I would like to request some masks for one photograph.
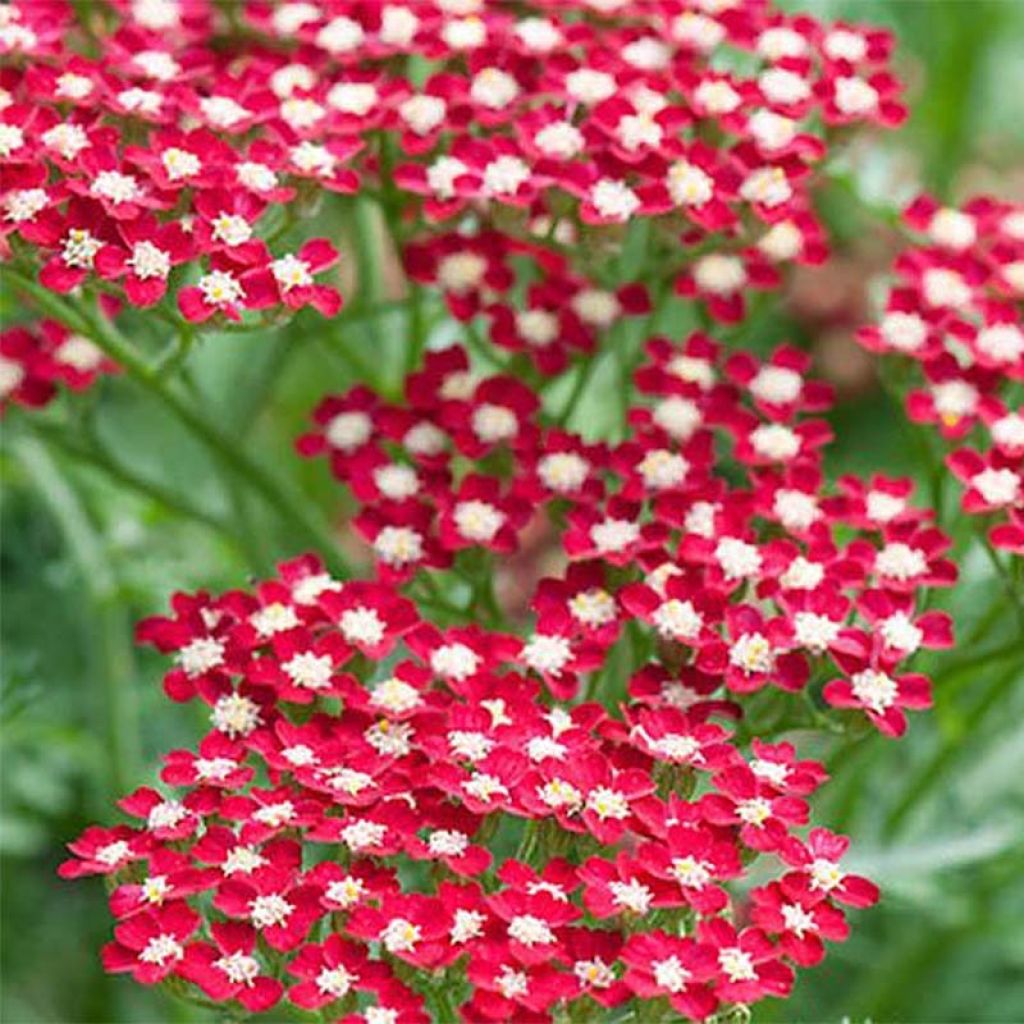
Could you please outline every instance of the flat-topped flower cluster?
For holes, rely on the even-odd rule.
[[[738,317],[744,289],[776,283],[775,262],[822,258],[821,232],[806,195],[807,174],[828,152],[821,126],[900,121],[899,85],[886,67],[892,40],[884,33],[777,14],[760,0],[727,3],[535,4],[535,13],[519,18],[506,5],[477,2],[356,3],[244,2],[224,7],[210,0],[129,0],[91,10],[80,27],[70,3],[30,1],[7,4],[0,15],[0,50],[10,62],[0,81],[1,230],[5,246],[42,258],[41,283],[62,294],[87,282],[139,307],[155,305],[170,291],[187,321],[240,317],[244,310],[315,308],[329,316],[338,310],[339,294],[316,278],[337,259],[328,241],[312,240],[298,251],[280,251],[273,240],[293,217],[315,205],[322,193],[382,193],[436,220],[482,204],[543,218],[602,225],[658,216],[694,246],[711,232],[732,236],[679,277],[680,290],[705,295],[717,316]],[[751,72],[720,70],[711,58],[730,54]]]
[[[993,546],[1024,556],[1024,417],[1020,410],[1021,383],[1024,379],[1024,334],[1019,306],[1024,297],[1024,207],[982,196],[969,201],[960,209],[942,206],[929,196],[920,196],[905,210],[904,221],[916,239],[898,257],[893,268],[896,279],[879,322],[858,332],[862,345],[897,362],[905,384],[910,383],[905,405],[910,420],[935,427],[946,464],[963,486],[962,511],[984,517]]]
[[[115,925],[105,968],[241,1014],[290,1005],[345,1023],[589,1020],[628,1003],[639,1018],[727,1019],[766,997],[788,995],[795,973],[848,934],[844,908],[874,904],[875,885],[841,866],[848,839],[811,824],[809,800],[828,773],[795,749],[805,732],[904,734],[908,712],[931,706],[931,681],[911,664],[918,651],[952,645],[952,621],[928,601],[957,577],[933,511],[914,505],[911,480],[825,475],[832,389],[809,376],[809,356],[787,343],[760,359],[711,335],[744,317],[750,291],[780,287],[786,266],[823,262],[829,244],[811,199],[817,172],[854,124],[897,125],[904,116],[887,32],[779,13],[763,0],[354,1],[113,0],[108,6],[17,0],[0,10],[0,249],[30,300],[66,316],[0,334],[0,402],[36,407],[121,368],[179,413],[187,400],[161,388],[201,329],[263,329],[308,306],[332,320],[341,310],[334,243],[302,232],[318,209],[355,215],[372,200],[408,279],[406,376],[399,390],[365,381],[321,400],[296,448],[326,462],[351,499],[373,578],[348,580],[325,569],[327,550],[293,559],[251,590],[174,596],[171,613],[142,622],[138,639],[175,658],[163,684],[171,700],[206,704],[211,728],[196,747],[166,754],[159,789],[142,786],[119,803],[133,823],[86,830],[60,873],[106,876]],[[987,200],[956,213],[919,201],[907,215],[933,242],[897,265],[908,283],[864,343],[921,358],[930,390],[911,395],[911,412],[959,436],[980,417],[991,429],[993,452],[954,454],[972,508],[1012,510],[992,540],[1018,546],[1020,482],[1008,380],[1019,379],[1020,211]],[[127,307],[148,308],[187,342],[168,361],[145,362],[113,331]],[[619,366],[617,433],[577,429],[590,371],[604,359]],[[518,609],[492,588],[499,560],[519,555],[530,537],[550,555]],[[424,301],[448,311],[457,343],[435,349],[423,323]],[[679,297],[693,301],[709,329],[690,332],[660,322]],[[188,410],[182,421],[221,449],[230,442]]]

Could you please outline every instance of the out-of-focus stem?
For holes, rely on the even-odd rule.
[[[132,688],[133,666],[130,627],[118,603],[118,584],[99,538],[79,498],[43,443],[36,438],[25,435],[13,441],[16,454],[61,531],[69,554],[78,571],[91,611],[85,618],[94,658],[94,679],[104,690],[105,712],[110,781],[118,793],[127,790],[135,781],[140,763],[137,704]]]
[[[339,549],[334,535],[300,496],[294,494],[255,462],[216,426],[175,392],[143,359],[112,323],[98,313],[91,314],[68,302],[16,271],[5,267],[4,272],[19,290],[28,295],[48,314],[90,338],[134,380],[154,396],[230,470],[235,473],[255,491],[309,543],[319,550],[334,572],[344,576],[350,575],[350,568]]]

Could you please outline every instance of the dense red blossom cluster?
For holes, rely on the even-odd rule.
[[[8,401],[28,407],[43,407],[54,397],[60,384],[74,391],[81,391],[90,387],[99,375],[117,372],[117,367],[92,340],[83,335],[74,333],[56,321],[43,320],[34,325],[12,327],[0,332],[0,406],[0,411]]]
[[[1020,304],[1024,297],[1024,207],[978,196],[959,209],[943,207],[929,196],[921,196],[908,206],[903,219],[922,242],[901,252],[893,268],[897,278],[878,324],[861,329],[859,339],[869,349],[903,361],[906,370],[918,365],[906,402],[907,413],[913,422],[933,425],[948,453],[946,463],[963,487],[962,511],[987,518],[992,545],[1024,556],[1024,419],[1019,404],[1024,378],[1024,331],[1021,326]]]
[[[293,561],[255,591],[175,597],[172,616],[143,622],[139,638],[176,657],[164,684],[171,698],[206,702],[213,727],[196,749],[170,752],[161,777],[175,794],[141,788],[120,804],[140,825],[90,829],[74,844],[64,874],[104,873],[115,879],[110,905],[119,921],[104,963],[147,984],[176,976],[210,996],[261,1011],[284,999],[344,1020],[420,1020],[457,1012],[466,1020],[546,1020],[557,1005],[586,1015],[633,999],[661,1001],[691,1020],[789,992],[794,966],[811,965],[848,932],[841,906],[869,906],[874,886],[838,865],[847,840],[809,824],[808,798],[827,777],[823,765],[799,758],[792,743],[755,738],[746,756],[734,732],[753,692],[773,687],[786,700],[807,699],[816,721],[833,707],[857,709],[891,736],[903,732],[905,710],[929,705],[929,681],[900,667],[917,649],[950,644],[950,622],[941,612],[917,613],[919,594],[955,579],[942,536],[911,503],[908,481],[843,479],[834,491],[823,484],[820,462],[829,389],[805,377],[806,356],[786,346],[761,363],[696,333],[680,345],[655,337],[636,376],[642,403],[630,411],[634,434],[620,446],[594,444],[539,420],[536,396],[511,376],[474,377],[460,347],[431,352],[396,406],[361,388],[323,402],[302,450],[325,453],[365,507],[355,521],[376,556],[377,581],[336,581],[313,556]],[[482,548],[508,553],[537,516],[563,529],[566,572],[538,582],[526,636],[473,624],[440,628],[420,615],[433,601],[416,586]],[[745,484],[725,484],[713,456],[715,435],[728,444]],[[622,681],[604,669],[623,645],[636,656]]]
[[[137,306],[156,305],[170,290],[188,321],[241,317],[244,310],[312,306],[329,316],[340,306],[338,293],[316,279],[337,257],[327,241],[314,239],[298,252],[274,251],[277,231],[324,192],[395,191],[419,197],[427,219],[445,219],[469,207],[502,206],[551,222],[552,236],[572,240],[579,224],[618,224],[646,215],[665,218],[693,248],[714,233],[725,237],[676,282],[682,293],[704,295],[716,316],[737,318],[745,289],[777,283],[776,262],[821,260],[824,251],[805,185],[809,170],[827,154],[821,125],[900,121],[899,85],[886,67],[892,40],[883,32],[780,15],[761,0],[688,4],[674,0],[631,3],[538,4],[534,15],[518,18],[503,4],[443,0],[375,5],[348,1],[214,4],[213,0],[132,0],[90,7],[80,28],[70,2],[14,0],[0,13],[0,50],[10,63],[0,78],[1,235],[5,247],[39,252],[43,285],[63,293],[89,282]],[[738,57],[749,73],[719,69],[710,58]]]
[[[780,13],[762,0],[536,0],[527,6],[469,0],[250,0],[112,0],[109,6],[18,0],[0,9],[0,246],[36,276],[31,288],[155,310],[178,327],[285,316],[307,305],[332,318],[342,301],[326,277],[339,255],[326,238],[290,242],[328,195],[372,197],[382,208],[414,287],[440,293],[471,347],[428,348],[392,400],[363,385],[322,399],[298,451],[325,458],[359,507],[353,526],[373,554],[373,580],[337,580],[310,554],[248,591],[174,596],[171,614],[142,622],[138,639],[175,658],[163,682],[170,699],[206,704],[212,728],[196,747],[167,754],[159,790],[143,786],[119,803],[133,824],[86,830],[60,873],[107,876],[115,924],[106,969],[255,1013],[286,1002],[348,1024],[593,1018],[603,1006],[702,1020],[790,992],[796,967],[813,965],[848,932],[843,908],[872,905],[876,887],[840,865],[848,840],[810,823],[809,799],[828,775],[790,743],[800,728],[906,730],[906,711],[930,706],[930,681],[908,664],[919,650],[952,644],[952,622],[925,599],[957,578],[932,512],[914,506],[910,480],[824,476],[831,389],[809,377],[807,355],[785,344],[762,360],[698,331],[679,342],[648,329],[641,366],[623,365],[623,441],[585,437],[544,401],[551,379],[576,362],[577,385],[620,323],[654,314],[668,292],[694,299],[723,324],[742,320],[749,291],[778,287],[784,265],[824,261],[828,243],[810,200],[813,178],[843,125],[903,120],[887,32]],[[991,452],[953,454],[972,509],[1020,506],[1020,420],[996,402],[1000,381],[1021,378],[1023,344],[1011,312],[1020,295],[1021,212],[982,202],[956,214],[919,203],[907,215],[935,244],[905,256],[887,322],[865,342],[919,356],[930,384],[911,407],[960,437],[980,418],[992,432]],[[0,400],[35,406],[117,368],[91,340],[46,322],[0,336]],[[561,545],[519,621],[501,609],[489,584],[495,555],[516,554],[527,531]],[[657,265],[627,284],[603,266],[641,220]],[[1020,547],[1021,522],[992,534]]]

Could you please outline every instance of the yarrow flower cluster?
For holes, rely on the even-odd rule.
[[[29,299],[69,316],[0,335],[0,401],[35,406],[121,367],[178,412],[186,401],[161,390],[161,372],[107,335],[85,300],[114,321],[125,307],[146,308],[184,332],[263,325],[310,307],[331,320],[343,302],[325,276],[340,260],[332,241],[296,233],[326,203],[376,202],[409,286],[409,356],[401,389],[358,384],[322,399],[296,449],[325,461],[351,500],[373,578],[344,579],[314,553],[290,560],[250,590],[174,595],[170,614],[143,621],[137,638],[175,660],[163,679],[169,699],[205,705],[211,727],[195,748],[168,752],[159,778],[119,802],[132,823],[86,829],[60,874],[106,877],[115,924],[105,969],[253,1014],[287,1003],[347,1023],[585,1019],[627,1004],[639,1018],[722,1019],[791,989],[795,974],[848,936],[845,910],[875,903],[876,886],[841,865],[849,840],[811,822],[810,800],[828,771],[795,749],[802,731],[905,733],[908,712],[931,706],[931,681],[912,667],[915,654],[952,645],[952,621],[927,601],[958,576],[933,511],[914,505],[911,480],[825,476],[832,389],[810,376],[808,354],[784,343],[761,358],[730,346],[710,325],[742,321],[750,291],[779,287],[787,265],[822,263],[829,245],[811,198],[818,172],[849,124],[897,125],[904,116],[887,32],[779,13],[763,0],[542,0],[516,5],[470,0],[363,3],[346,0],[116,0],[81,25],[69,3],[17,0],[0,10],[0,241]],[[1020,547],[1020,443],[998,389],[1019,377],[1020,211],[985,200],[957,213],[917,202],[907,215],[935,244],[905,255],[887,319],[864,343],[921,359],[929,390],[911,396],[911,412],[960,438],[981,419],[993,440],[987,453],[955,452],[950,465],[969,482],[968,510],[1009,512],[992,541]],[[620,367],[616,439],[575,427],[591,369],[605,354]],[[499,560],[521,555],[528,540],[548,553],[518,608],[492,588]],[[705,331],[662,328],[667,302],[696,302]],[[444,340],[423,327],[425,296],[452,316]],[[200,440],[227,443],[196,412]]]
[[[862,345],[901,363],[904,378],[913,373],[905,408],[912,422],[933,425],[945,452],[945,464],[963,486],[962,511],[985,518],[992,544],[1017,556],[1024,554],[1024,422],[1019,399],[1024,373],[1024,330],[1021,325],[1020,304],[1024,297],[1024,208],[983,196],[970,200],[960,209],[942,206],[929,196],[921,196],[909,205],[903,217],[908,229],[922,240],[901,253],[892,267],[897,278],[879,322],[858,332]]]
[[[634,217],[655,216],[693,248],[714,233],[728,236],[677,280],[681,293],[705,296],[714,315],[735,320],[746,288],[775,285],[778,262],[821,260],[825,252],[806,190],[807,174],[828,152],[821,130],[811,126],[900,121],[899,84],[886,67],[892,42],[884,32],[779,15],[759,0],[695,4],[645,3],[620,20],[622,4],[580,3],[580,20],[565,5],[542,3],[526,18],[480,0],[380,4],[285,2],[232,3],[230,14],[211,0],[123,0],[95,20],[105,34],[100,58],[77,36],[71,4],[16,0],[4,8],[0,47],[10,63],[0,83],[0,154],[3,245],[42,256],[41,284],[62,294],[89,282],[140,308],[158,304],[170,290],[186,320],[238,319],[245,310],[313,306],[328,317],[341,305],[337,291],[316,281],[338,258],[324,239],[295,252],[276,251],[273,242],[281,223],[315,202],[318,191],[348,194],[375,188],[419,198],[427,219],[446,219],[470,207],[490,206],[549,223],[551,237],[572,245],[581,226],[623,224]],[[718,69],[716,57],[755,61],[750,74]]]
[[[0,412],[9,402],[28,407],[42,407],[54,398],[61,384],[72,391],[86,390],[101,375],[117,372],[117,366],[90,338],[73,332],[55,320],[44,320],[33,326],[19,326],[0,331]]]

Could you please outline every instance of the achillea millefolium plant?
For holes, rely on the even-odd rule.
[[[3,403],[33,409],[114,373],[143,388],[289,524],[298,552],[270,578],[223,594],[174,594],[170,612],[141,622],[137,639],[167,655],[166,697],[205,705],[209,729],[194,748],[167,752],[159,780],[118,801],[128,823],[92,827],[71,843],[63,877],[104,876],[115,923],[103,965],[240,1020],[253,1013],[368,1024],[469,1021],[738,1020],[849,935],[848,912],[877,902],[876,885],[842,866],[849,840],[814,821],[811,808],[828,767],[797,748],[819,732],[839,751],[874,729],[897,739],[933,698],[914,654],[953,645],[952,620],[929,601],[958,578],[948,538],[909,480],[825,473],[832,388],[810,376],[807,352],[784,343],[763,358],[736,341],[751,305],[772,301],[794,266],[828,260],[829,232],[815,210],[816,189],[854,139],[905,118],[888,32],[779,12],[764,0],[448,0],[272,2],[16,0],[0,10],[3,276],[36,316],[0,334]],[[1024,546],[1024,422],[1017,408],[1024,371],[1024,210],[987,196],[950,210],[923,196],[909,206],[888,302],[859,335],[915,422],[931,424],[1011,590]],[[216,424],[187,384],[187,358],[214,331],[224,345],[285,324],[308,306],[306,330],[327,336],[361,384],[321,399],[295,449],[325,463],[349,497],[359,553]],[[384,246],[400,260],[404,377],[384,381],[373,351],[344,340],[344,325],[382,313],[365,295],[381,277]],[[539,532],[559,538],[559,552],[514,609],[492,586],[496,568]],[[583,412],[602,375],[611,412],[597,432]],[[359,292],[343,308],[338,264],[358,268]],[[152,323],[171,340],[154,352],[141,328]],[[321,236],[341,217],[351,246]],[[679,310],[690,309],[699,329],[680,329]]]

